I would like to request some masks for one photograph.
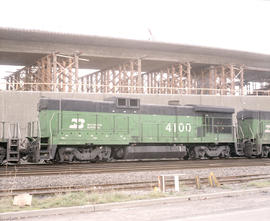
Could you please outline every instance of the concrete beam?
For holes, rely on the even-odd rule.
[[[146,71],[150,71],[150,63],[147,69],[147,62],[179,62],[183,63],[188,62],[206,64],[234,64],[250,66],[260,68],[270,68],[270,55],[265,55],[245,52],[211,48],[173,44],[158,42],[141,41],[91,36],[74,35],[48,32],[7,29],[0,28],[0,58],[1,64],[10,64],[29,65],[30,62],[34,63],[38,58],[55,51],[67,54],[72,54],[75,52],[82,52],[81,56],[85,56],[90,58],[90,62],[86,63],[82,62],[84,66],[79,66],[85,68],[104,69],[115,65],[119,59],[123,63],[128,60],[141,58],[145,64],[142,63],[142,67],[146,66]],[[151,70],[160,68],[153,66],[158,63],[151,63]],[[33,58],[35,54],[37,58]]]

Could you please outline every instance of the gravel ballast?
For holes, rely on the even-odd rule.
[[[176,174],[186,174],[179,179],[195,178],[195,176],[199,176],[200,178],[204,178],[208,177],[209,173],[212,172],[214,173],[216,177],[233,176],[247,175],[264,174],[268,174],[270,170],[270,166],[257,166],[253,167],[251,166],[249,167],[236,167],[228,168],[194,169],[175,170],[165,171],[153,171],[113,173],[93,174],[78,174],[42,176],[26,176],[1,178],[0,185],[0,189],[11,189],[32,188],[39,187],[62,186],[88,185],[92,185],[113,184],[135,182],[146,181],[150,181],[157,182],[157,178],[159,175]]]

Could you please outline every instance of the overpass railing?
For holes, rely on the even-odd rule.
[[[47,83],[5,83],[0,85],[0,90],[7,91],[33,91],[56,92],[68,92],[89,93],[128,94],[162,94],[203,95],[232,95],[239,96],[243,95],[262,96],[270,96],[270,90],[250,89],[245,88],[242,90],[238,88],[234,89],[228,88],[223,89],[221,88],[199,88],[191,87],[193,88],[182,87],[184,88],[165,86],[167,87],[153,86],[155,87],[147,86],[140,86],[136,85],[132,86],[120,85],[114,86],[111,84],[104,85],[102,84],[79,84]]]

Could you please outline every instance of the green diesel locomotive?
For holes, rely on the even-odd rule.
[[[175,106],[141,105],[139,99],[129,98],[112,98],[102,102],[98,101],[57,99],[49,99],[41,98],[39,104],[39,123],[36,127],[34,123],[29,123],[29,129],[27,154],[29,161],[36,162],[43,160],[50,160],[62,162],[67,161],[95,161],[99,160],[106,161],[113,159],[169,158],[197,159],[219,157],[228,157],[233,154],[237,154],[237,141],[233,125],[232,116],[234,112],[234,108],[229,108],[191,105],[187,106]]]
[[[264,111],[246,110],[238,112],[237,116],[238,128],[238,144],[239,144],[238,148],[239,152],[248,157],[270,157],[270,112]]]

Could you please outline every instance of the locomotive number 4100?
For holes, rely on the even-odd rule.
[[[176,133],[177,131],[180,132],[191,132],[191,130],[192,128],[190,123],[168,123],[165,128],[165,130],[169,132],[173,132]]]

